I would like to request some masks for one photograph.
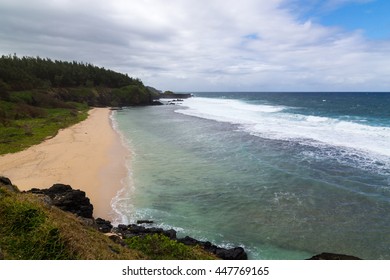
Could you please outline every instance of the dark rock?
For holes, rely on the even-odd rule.
[[[178,238],[178,242],[182,243],[186,245],[193,246],[198,245],[200,241],[197,240],[191,237],[187,236],[186,237],[179,239]]]
[[[0,177],[0,185],[7,186],[12,186],[12,184],[9,178],[8,178],[1,176]]]
[[[164,235],[165,235],[171,239],[174,240],[172,239],[176,239],[177,235],[177,232],[175,230],[171,229],[169,230],[164,231]]]
[[[71,186],[69,185],[59,184],[55,184],[50,188],[49,187],[48,192],[56,194],[58,193],[62,193],[69,192],[73,190]]]
[[[147,220],[139,220],[138,219],[137,224],[153,224],[153,221]]]
[[[244,249],[240,247],[237,247],[229,249],[222,248],[215,245],[210,242],[206,241],[207,242],[197,240],[191,237],[187,236],[183,238],[177,239],[176,232],[174,229],[166,230],[159,228],[151,227],[153,228],[147,228],[143,226],[133,224],[127,225],[120,224],[118,227],[113,228],[112,232],[116,233],[124,238],[130,238],[136,236],[144,236],[150,234],[162,234],[166,236],[172,240],[175,240],[179,242],[189,246],[193,246],[197,245],[201,247],[205,250],[215,255],[219,258],[227,260],[247,260],[247,255]]]
[[[11,180],[10,179],[6,177],[0,176],[0,186],[1,186],[5,188],[11,192],[19,192],[18,188],[12,184]]]
[[[186,237],[176,240],[186,245],[194,246],[197,245],[201,246],[203,249],[215,255],[219,258],[226,260],[246,260],[248,259],[247,255],[245,251],[242,247],[237,247],[229,249],[219,247],[215,245],[210,242],[199,241],[191,237],[187,236]]]
[[[329,253],[324,252],[324,253],[319,254],[312,257],[306,260],[361,260],[360,258],[353,256],[341,254]]]
[[[176,99],[186,99],[191,97],[194,95],[190,94],[180,93],[167,92],[165,93],[164,93],[160,95],[159,94],[159,98]]]
[[[176,240],[181,243],[191,246],[199,245],[205,250],[215,255],[219,258],[227,260],[247,260],[247,255],[244,249],[240,247],[237,247],[229,249],[222,248],[215,245],[210,242],[199,241],[191,237],[187,236],[177,240],[176,231],[172,229],[166,230],[159,228],[151,227],[153,228],[147,228],[143,226],[132,224],[126,226],[121,224],[111,230],[124,238],[130,238],[136,236],[143,236],[149,234],[162,234],[166,236],[172,240]]]
[[[110,221],[105,220],[100,218],[97,218],[95,221],[97,227],[99,231],[100,231],[104,233],[109,233],[113,227]]]
[[[120,230],[125,230],[129,227],[128,226],[123,224],[119,224],[117,228]]]
[[[230,249],[218,248],[215,253],[217,256],[218,257],[225,260],[246,260],[248,259],[247,255],[245,251],[242,247],[236,247]]]
[[[34,188],[27,192],[38,194],[43,194],[49,196],[52,200],[53,205],[61,209],[75,214],[81,217],[88,218],[92,218],[93,210],[93,206],[90,202],[89,198],[85,196],[85,191],[73,190],[70,185],[56,184],[48,189],[38,189]]]
[[[164,105],[162,102],[158,101],[153,101],[150,105],[156,106],[163,105]]]
[[[153,227],[151,228],[147,228],[143,226],[135,225],[137,224],[124,225],[120,224],[119,226],[115,228],[114,227],[113,232],[117,233],[125,238],[130,238],[136,236],[141,236],[149,234],[162,234],[170,238],[171,239],[176,239],[176,231],[172,229],[168,230],[165,230],[161,228],[157,228]]]

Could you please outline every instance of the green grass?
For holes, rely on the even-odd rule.
[[[32,260],[83,259],[81,260],[96,259],[108,260],[115,259],[144,259],[147,257],[136,250],[132,250],[115,243],[106,236],[98,231],[94,228],[86,225],[74,215],[69,213],[64,212],[56,207],[52,207],[46,204],[41,197],[35,195],[11,192],[0,186],[0,255],[5,259]]]
[[[10,95],[10,100],[11,102],[16,103],[22,102],[28,104],[32,103],[33,99],[33,91],[17,91],[19,92],[14,92],[11,94]]]
[[[0,202],[1,206],[0,211],[0,244],[5,257],[11,259],[68,259],[74,256],[66,250],[65,242],[60,238],[59,230],[47,222],[47,218],[43,210],[36,204],[31,202],[15,200],[15,197],[2,193],[0,196]]]
[[[59,259],[64,260],[70,259],[79,260],[124,260],[139,259],[172,260],[176,259],[185,260],[211,260],[217,258],[213,255],[196,246],[187,246],[162,235],[148,235],[144,237],[135,237],[123,240],[128,246],[123,246],[114,242],[106,236],[91,226],[84,224],[82,220],[74,215],[47,204],[43,196],[15,191],[11,191],[0,185],[0,258],[22,260],[55,260]]]
[[[34,112],[39,116],[37,117],[25,117],[18,119],[9,118],[0,123],[0,154],[13,153],[23,150],[33,145],[39,144],[46,139],[55,135],[58,131],[60,129],[70,126],[87,118],[88,114],[88,107],[81,104],[77,104],[73,103],[74,109],[59,108],[53,109],[37,108],[33,107]],[[11,114],[15,109],[14,104],[2,101],[0,104],[0,109],[3,113],[3,115]]]
[[[130,248],[138,250],[142,252],[149,258],[155,260],[178,260],[176,259],[185,260],[209,260],[216,259],[216,257],[206,252],[197,246],[187,246],[174,240],[170,239],[164,235],[156,234],[151,235],[139,236],[130,238],[125,240],[126,243]]]

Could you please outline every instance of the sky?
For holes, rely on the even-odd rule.
[[[386,0],[163,0],[30,0],[0,0],[0,55],[37,56],[44,58],[91,63],[97,66],[128,74],[129,76],[141,79],[145,84],[163,90],[171,90],[179,92],[214,91],[390,91],[390,1]]]

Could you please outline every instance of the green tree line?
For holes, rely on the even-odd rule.
[[[117,73],[117,72],[98,67],[88,63],[72,62],[53,60],[47,58],[43,59],[39,57],[25,57],[20,58],[15,55],[3,55],[0,59],[0,78],[5,85],[9,87],[9,90],[27,90],[36,88],[59,87],[78,87],[82,86],[89,87],[98,87],[118,88],[130,85],[143,85],[140,80],[131,78],[126,74]]]
[[[54,135],[58,129],[66,127],[74,123],[86,118],[88,107],[94,107],[146,105],[151,104],[156,93],[145,87],[141,81],[120,73],[84,63],[59,61],[37,57],[28,57],[6,56],[2,55],[0,59],[0,154],[17,151],[37,143],[50,136]]]
[[[150,104],[156,94],[148,89],[139,79],[132,78],[127,75],[103,68],[98,67],[88,63],[72,62],[53,60],[47,58],[43,59],[39,57],[22,57],[20,58],[15,55],[3,55],[0,59],[0,100],[10,101],[16,103],[24,103],[28,105],[49,108],[56,108],[64,106],[64,102],[72,102],[83,103],[89,106],[116,106],[145,105]]]

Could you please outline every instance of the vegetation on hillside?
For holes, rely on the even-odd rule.
[[[140,236],[136,236],[125,240],[125,242],[129,247],[129,248],[141,251],[144,254],[150,259],[157,260],[175,260],[179,259],[184,260],[213,260],[217,258],[213,255],[206,252],[198,246],[188,246],[171,239],[164,235],[160,234],[151,234],[153,235]]]
[[[58,130],[78,122],[86,118],[88,108],[92,106],[113,106],[146,105],[151,103],[156,93],[146,88],[140,80],[132,78],[127,75],[94,66],[90,64],[75,62],[67,62],[55,60],[30,57],[4,56],[0,57],[0,154],[19,151],[42,141],[46,138],[55,135]]]
[[[11,91],[30,90],[28,89],[57,87],[57,88],[86,86],[84,87],[99,87],[118,88],[130,85],[142,85],[141,80],[130,78],[128,75],[97,67],[90,64],[77,62],[76,61],[70,62],[47,59],[43,59],[39,57],[24,57],[20,58],[15,55],[3,56],[0,59],[0,76],[4,83]]]
[[[96,230],[83,224],[83,222],[74,215],[61,210],[45,203],[44,198],[31,194],[19,193],[15,193],[0,186],[0,247],[1,253],[4,259],[114,259],[142,259],[146,258],[143,254],[137,251],[129,249],[113,242],[106,236],[100,233]]]
[[[94,227],[73,214],[61,210],[51,205],[45,196],[18,192],[16,187],[4,186],[0,183],[0,259],[24,259],[53,260],[60,259],[103,260],[120,259],[124,260],[137,259],[216,259],[210,254],[197,247],[187,246],[159,235],[136,237],[125,239],[126,246],[116,243],[107,236],[100,232]]]
[[[39,57],[24,57],[20,58],[15,55],[2,56],[0,59],[0,99],[7,101],[15,100],[12,95],[16,92],[25,91],[29,91],[33,93],[33,99],[22,101],[29,101],[30,105],[37,106],[42,106],[53,105],[54,101],[61,102],[74,102],[85,103],[91,106],[113,106],[143,105],[151,103],[154,92],[149,91],[139,79],[132,78],[127,75],[88,64],[74,61],[70,62],[47,59],[43,59]]]

